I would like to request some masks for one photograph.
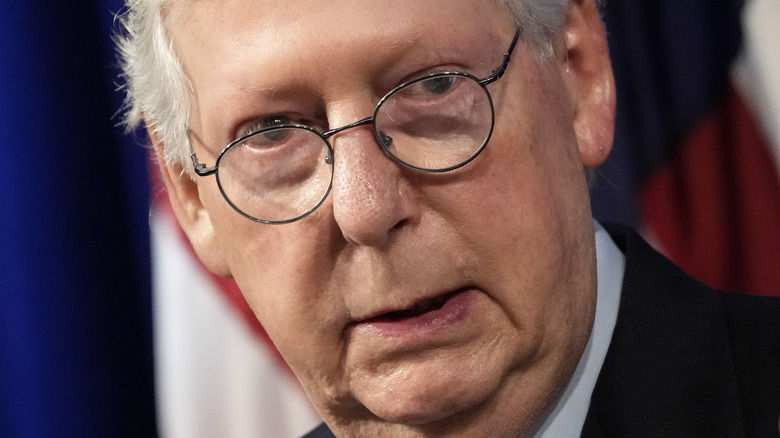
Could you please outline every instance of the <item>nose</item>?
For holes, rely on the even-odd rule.
[[[386,244],[391,233],[407,225],[416,212],[410,195],[408,182],[403,178],[402,171],[396,163],[379,147],[371,126],[357,126],[346,132],[339,133],[331,139],[334,150],[334,168],[332,196],[334,218],[344,237],[350,244],[380,248]]]

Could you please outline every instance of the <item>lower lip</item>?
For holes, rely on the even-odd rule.
[[[366,332],[389,337],[402,337],[416,335],[423,335],[435,331],[441,330],[454,325],[463,320],[467,317],[478,293],[475,289],[469,289],[454,295],[448,300],[444,304],[441,308],[413,317],[401,319],[395,319],[379,317],[359,322],[355,328]]]

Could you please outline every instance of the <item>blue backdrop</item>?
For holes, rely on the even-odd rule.
[[[147,210],[148,172],[145,150],[120,136],[112,116],[121,104],[113,92],[115,71],[109,36],[113,12],[121,6],[118,1],[51,1],[5,0],[0,18],[0,245],[0,436],[9,437],[154,437],[154,417]]]

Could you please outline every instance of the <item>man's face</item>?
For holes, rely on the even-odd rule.
[[[529,431],[555,400],[576,365],[589,335],[595,304],[595,260],[591,220],[583,171],[583,150],[594,142],[575,129],[582,116],[581,94],[564,38],[558,39],[555,59],[543,60],[520,42],[504,77],[489,87],[497,116],[492,139],[480,156],[463,168],[444,174],[423,174],[400,166],[383,153],[368,126],[351,129],[330,138],[335,152],[333,188],[328,200],[310,216],[293,224],[274,226],[254,223],[240,216],[225,203],[213,178],[201,178],[195,183],[168,176],[178,215],[201,257],[215,271],[233,276],[258,317],[323,417],[338,434],[410,436],[444,433],[450,436],[497,436]],[[204,1],[177,2],[166,12],[166,22],[191,84],[193,146],[201,162],[212,166],[222,148],[243,130],[279,114],[322,130],[342,126],[371,115],[378,100],[394,86],[426,73],[453,69],[484,78],[500,63],[516,29],[505,11],[484,0],[417,1],[349,0],[272,2],[250,0]]]

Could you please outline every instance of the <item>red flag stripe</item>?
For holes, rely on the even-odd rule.
[[[720,105],[704,118],[683,141],[676,157],[657,171],[644,187],[641,196],[642,215],[649,232],[668,256],[694,276],[717,288],[780,296],[780,180],[768,145],[742,97],[731,88]]]

